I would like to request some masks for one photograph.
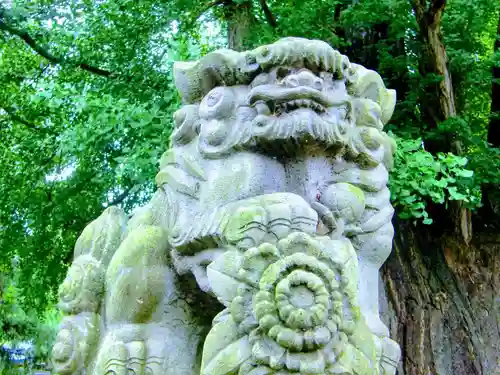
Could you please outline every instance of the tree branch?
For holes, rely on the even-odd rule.
[[[12,120],[20,123],[31,129],[36,130],[41,130],[41,128],[26,120],[22,117],[16,114],[14,110],[8,108],[2,107],[0,107],[0,109],[6,112],[6,113]]]
[[[210,10],[210,9],[219,5],[228,5],[233,2],[231,1],[233,0],[216,0],[205,3],[204,5],[200,4],[201,7],[199,11],[196,12],[195,16],[189,18],[189,19],[185,27],[186,30],[190,29],[195,22],[205,13]]]
[[[432,0],[431,3],[430,7],[427,13],[428,23],[429,27],[439,24],[441,19],[442,12],[444,11],[446,4],[446,0]]]
[[[213,7],[224,4],[228,3],[228,0],[217,0],[210,2],[205,5],[203,13]]]
[[[265,15],[267,22],[274,28],[276,28],[278,25],[276,19],[272,13],[266,1],[267,0],[259,0],[261,7]]]
[[[432,0],[430,11],[435,14],[443,11],[446,5],[446,0]]]
[[[11,25],[6,22],[6,14],[5,10],[0,9],[0,30],[3,30],[22,39],[29,47],[41,56],[54,64],[67,65],[72,65],[97,75],[108,77],[113,76],[115,73],[84,63],[72,62],[62,57],[55,56],[46,49],[38,44],[37,42],[27,31],[19,29]]]
[[[126,190],[116,197],[112,201],[108,203],[108,207],[120,204],[121,203],[127,198],[132,189],[132,187],[128,188]]]

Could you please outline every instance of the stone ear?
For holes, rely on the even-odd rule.
[[[388,123],[394,112],[396,104],[397,96],[396,91],[392,89],[385,89],[381,90],[380,101],[379,103],[382,109],[382,115],[381,120],[384,125]]]
[[[351,64],[351,74],[348,78],[350,84],[349,89],[349,93],[353,96],[359,98],[364,98],[372,100],[380,106],[382,110],[381,120],[384,125],[389,121],[393,114],[396,102],[396,91],[391,89],[386,88],[381,76],[376,72],[365,68],[356,64]]]
[[[198,102],[211,90],[218,86],[231,86],[241,84],[248,84],[256,75],[259,69],[259,65],[254,63],[249,64],[247,55],[232,50],[222,49],[210,53],[199,60],[194,62],[174,62],[173,74],[176,87],[181,96],[184,104],[193,104]]]

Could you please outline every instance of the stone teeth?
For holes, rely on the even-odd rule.
[[[323,106],[318,103],[314,102],[312,102],[313,107],[315,110],[323,112],[325,110]]]
[[[271,113],[269,106],[263,101],[259,101],[255,103],[255,107],[257,111],[258,114],[263,115],[270,115]]]
[[[322,112],[326,109],[320,104],[312,100],[306,99],[294,99],[296,100],[292,100],[285,102],[283,102],[276,105],[277,109],[279,109],[283,112],[287,112],[300,108],[310,108],[316,111]]]

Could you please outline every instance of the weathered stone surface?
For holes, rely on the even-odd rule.
[[[396,143],[382,130],[394,111],[395,91],[386,89],[379,74],[352,63],[324,42],[289,37],[272,44],[242,53],[226,50],[213,52],[196,62],[178,63],[174,69],[175,81],[185,104],[174,115],[175,129],[172,135],[172,147],[163,155],[156,181],[158,189],[149,204],[136,211],[129,221],[118,208],[110,208],[84,231],[75,248],[75,260],[61,289],[60,308],[67,314],[52,356],[61,373],[102,374],[170,374],[205,375],[323,374],[394,375],[401,353],[379,316],[378,271],[391,251],[393,233],[390,195],[386,185]],[[194,297],[186,288],[189,274],[207,298]],[[100,323],[91,325],[86,321],[95,316]],[[85,333],[85,344],[73,344]],[[77,329],[65,328],[71,322]]]
[[[96,352],[96,348],[99,339],[100,317],[98,314],[90,313],[81,313],[77,315],[71,315],[64,317],[60,327],[52,353],[52,359],[55,371],[59,374],[82,374],[86,373],[86,369],[89,364],[92,357]]]

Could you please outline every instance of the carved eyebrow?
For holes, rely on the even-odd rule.
[[[304,72],[308,72],[311,73],[317,77],[322,79],[329,78],[324,76],[326,75],[324,74],[330,74],[332,78],[333,76],[333,74],[331,73],[325,72],[321,70],[307,68],[303,67],[304,68],[299,68],[296,73]]]

